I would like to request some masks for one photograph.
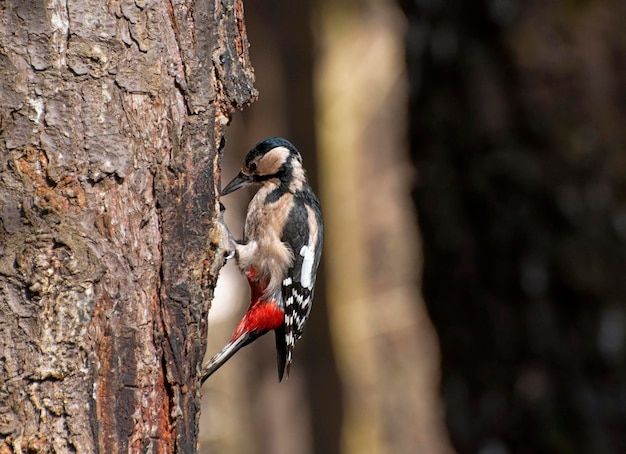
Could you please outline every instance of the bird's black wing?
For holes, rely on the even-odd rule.
[[[310,313],[316,274],[319,258],[318,243],[321,248],[320,233],[312,239],[309,227],[310,223],[318,223],[318,219],[309,220],[309,216],[316,216],[319,208],[307,210],[307,206],[311,207],[311,203],[318,201],[296,195],[284,229],[281,240],[290,246],[294,256],[294,262],[283,281],[282,286],[282,295],[285,306],[285,331],[284,336],[286,357],[285,362],[285,370],[288,375],[295,343],[299,340],[302,335],[305,323]],[[278,374],[282,376],[280,369]]]

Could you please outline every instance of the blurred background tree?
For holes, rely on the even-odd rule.
[[[407,36],[407,61],[411,83],[410,114],[411,153],[420,176],[414,192],[424,244],[423,292],[441,341],[447,421],[453,444],[459,452],[502,453],[626,453],[626,416],[624,351],[626,236],[625,154],[626,34],[619,18],[626,14],[626,4],[618,1],[524,2],[500,0],[471,2],[401,1],[410,24]]]
[[[203,405],[202,452],[275,453],[617,453],[626,452],[626,415],[624,354],[626,282],[622,274],[626,260],[625,158],[626,34],[620,20],[626,16],[626,5],[617,0],[551,2],[504,0],[427,0],[309,1],[247,2],[245,14],[260,99],[233,120],[224,159],[224,175],[234,175],[247,149],[267,135],[283,135],[299,146],[323,204],[327,231],[325,257],[312,319],[298,348],[290,381],[277,384],[272,336],[243,351],[206,384]],[[232,264],[223,271],[221,290],[212,310],[209,355],[222,347],[247,303],[246,284]],[[229,225],[238,233],[248,198],[225,200]]]

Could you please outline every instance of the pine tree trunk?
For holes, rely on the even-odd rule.
[[[196,452],[200,395],[196,374],[205,350],[208,311],[216,278],[223,261],[223,248],[217,222],[219,209],[216,196],[220,174],[219,143],[232,110],[255,98],[241,1],[201,2],[102,1],[10,0],[2,4],[0,31],[0,107],[2,159],[0,163],[0,453],[21,452],[174,452]]]

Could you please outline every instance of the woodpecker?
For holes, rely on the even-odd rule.
[[[246,275],[251,291],[251,303],[235,330],[229,343],[204,366],[201,373],[202,383],[239,350],[273,329],[275,335],[279,381],[288,376],[295,344],[301,337],[311,309],[317,270],[320,261],[323,243],[323,223],[320,205],[307,180],[300,153],[288,140],[277,137],[272,137],[259,142],[247,154],[239,174],[222,189],[221,196],[250,185],[255,185],[259,187],[248,207],[245,223],[243,240],[235,243],[235,258],[240,269]]]

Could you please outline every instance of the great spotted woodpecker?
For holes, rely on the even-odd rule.
[[[240,173],[222,190],[221,195],[225,195],[243,187],[254,184],[261,186],[249,204],[245,222],[243,241],[235,243],[235,256],[239,267],[246,276],[251,290],[251,304],[232,335],[231,341],[202,368],[201,377],[202,383],[240,349],[271,330],[275,331],[279,381],[289,374],[295,343],[301,338],[305,324],[310,314],[317,269],[320,261],[323,243],[323,224],[319,201],[309,186],[299,152],[290,142],[282,138],[272,137],[259,142],[247,153]]]

